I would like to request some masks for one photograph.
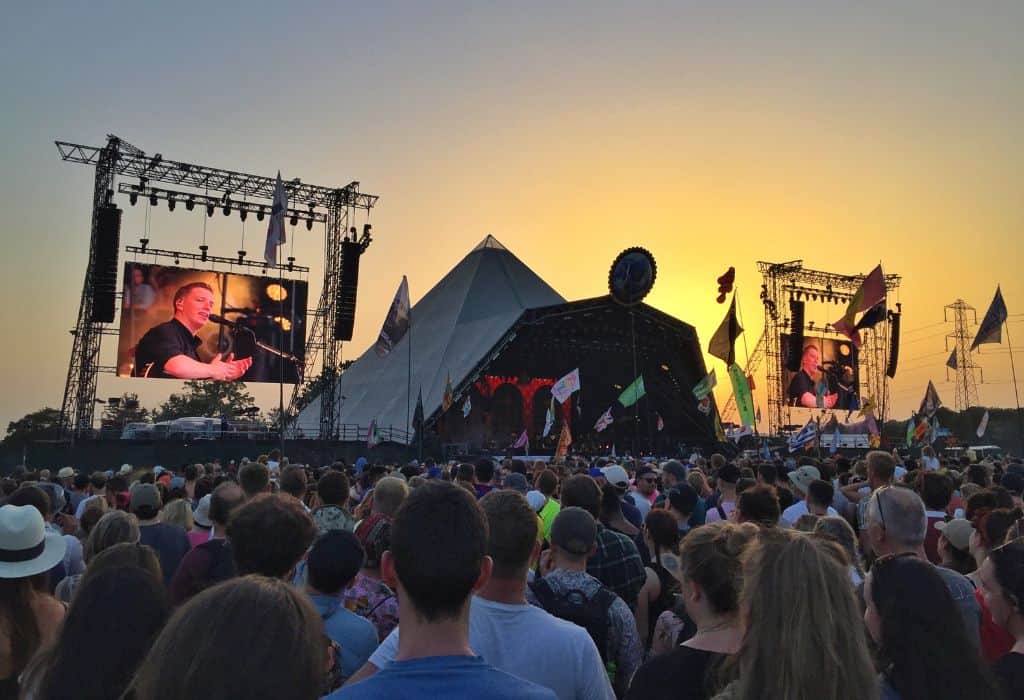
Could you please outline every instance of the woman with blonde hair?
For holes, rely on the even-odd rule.
[[[194,519],[193,512],[187,501],[183,499],[174,499],[166,504],[160,512],[159,518],[160,522],[176,525],[183,528],[187,534],[191,532],[194,526]]]
[[[859,608],[849,576],[846,554],[837,544],[786,530],[765,535],[747,551],[743,568],[743,587],[739,606],[744,628],[741,650],[737,656],[739,677],[717,696],[716,700],[873,700],[879,697],[878,682],[868,650]]]
[[[816,521],[813,531],[813,535],[836,543],[841,546],[846,553],[849,561],[849,569],[851,581],[855,587],[863,583],[864,573],[857,548],[856,535],[852,527],[846,519],[838,516],[825,516]]]
[[[139,524],[136,515],[118,510],[112,510],[105,513],[91,530],[82,555],[87,566],[97,554],[119,543],[137,543],[140,538]],[[57,586],[54,595],[62,602],[70,603],[75,591],[82,580],[84,573],[65,577]]]

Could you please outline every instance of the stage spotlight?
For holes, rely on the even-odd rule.
[[[240,212],[240,218],[242,222],[246,221],[248,213],[246,209],[241,209]]]
[[[199,246],[201,253],[201,260],[205,262],[207,260],[208,250],[208,245],[204,244]]]
[[[281,328],[282,332],[290,332],[292,325],[290,319],[280,316],[278,316],[273,319]]]
[[[237,251],[238,257],[238,261],[240,265],[243,262],[246,255],[246,251],[244,250],[239,250]]]
[[[140,242],[142,250],[145,251],[147,247],[149,242],[150,242],[148,238],[140,238]]]
[[[261,206],[257,211],[256,215],[258,221],[263,221],[265,214],[264,210]]]
[[[187,210],[190,211],[194,210],[195,202],[194,197],[189,196],[185,204]]]
[[[295,227],[298,223],[298,217],[295,215],[293,215],[290,220],[290,224]]]
[[[214,213],[215,208],[213,204],[211,202],[209,205],[208,203],[206,208],[208,217],[212,217]]]
[[[290,272],[293,270],[294,263],[295,261],[295,257],[291,256],[290,255],[287,259],[288,263],[287,266]]]
[[[222,211],[224,215],[225,216],[226,216],[230,215],[231,209],[230,203],[229,202],[224,204]]]
[[[306,228],[311,231],[313,227],[313,218],[312,220],[311,218],[306,220]]]
[[[174,211],[176,204],[176,200],[173,195],[169,194],[168,199],[168,207],[169,211]]]
[[[132,192],[131,192],[129,197],[130,203],[134,207],[137,203],[138,197],[138,193],[134,191]]]
[[[175,255],[174,259],[174,263],[175,265],[179,265],[180,263],[180,261],[177,255]]]
[[[271,283],[266,287],[265,294],[271,300],[277,302],[284,301],[288,296],[286,288],[278,283]]]
[[[152,206],[156,206],[158,204],[157,191],[152,189],[150,196],[149,201]]]

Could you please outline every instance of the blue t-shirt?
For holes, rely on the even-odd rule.
[[[342,688],[327,696],[325,700],[352,700],[388,698],[401,698],[405,700],[453,700],[486,698],[490,700],[557,700],[557,696],[551,690],[501,671],[486,663],[481,657],[459,656],[440,656],[392,662],[368,679]]]
[[[370,621],[348,610],[342,605],[339,596],[308,595],[323,620],[325,632],[329,638],[338,643],[341,648],[342,675],[347,678],[353,675],[370,657],[378,645],[376,628]]]

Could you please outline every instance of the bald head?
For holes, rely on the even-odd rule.
[[[869,501],[866,514],[873,547],[878,554],[892,553],[884,550],[896,550],[900,551],[915,550],[923,545],[927,530],[927,519],[924,503],[915,491],[903,487],[890,487],[876,490]]]

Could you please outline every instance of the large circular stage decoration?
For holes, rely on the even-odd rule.
[[[634,306],[643,300],[653,287],[656,278],[657,268],[655,260],[652,254],[644,248],[632,247],[621,252],[612,264],[609,274],[609,292],[615,301],[626,306]]]

